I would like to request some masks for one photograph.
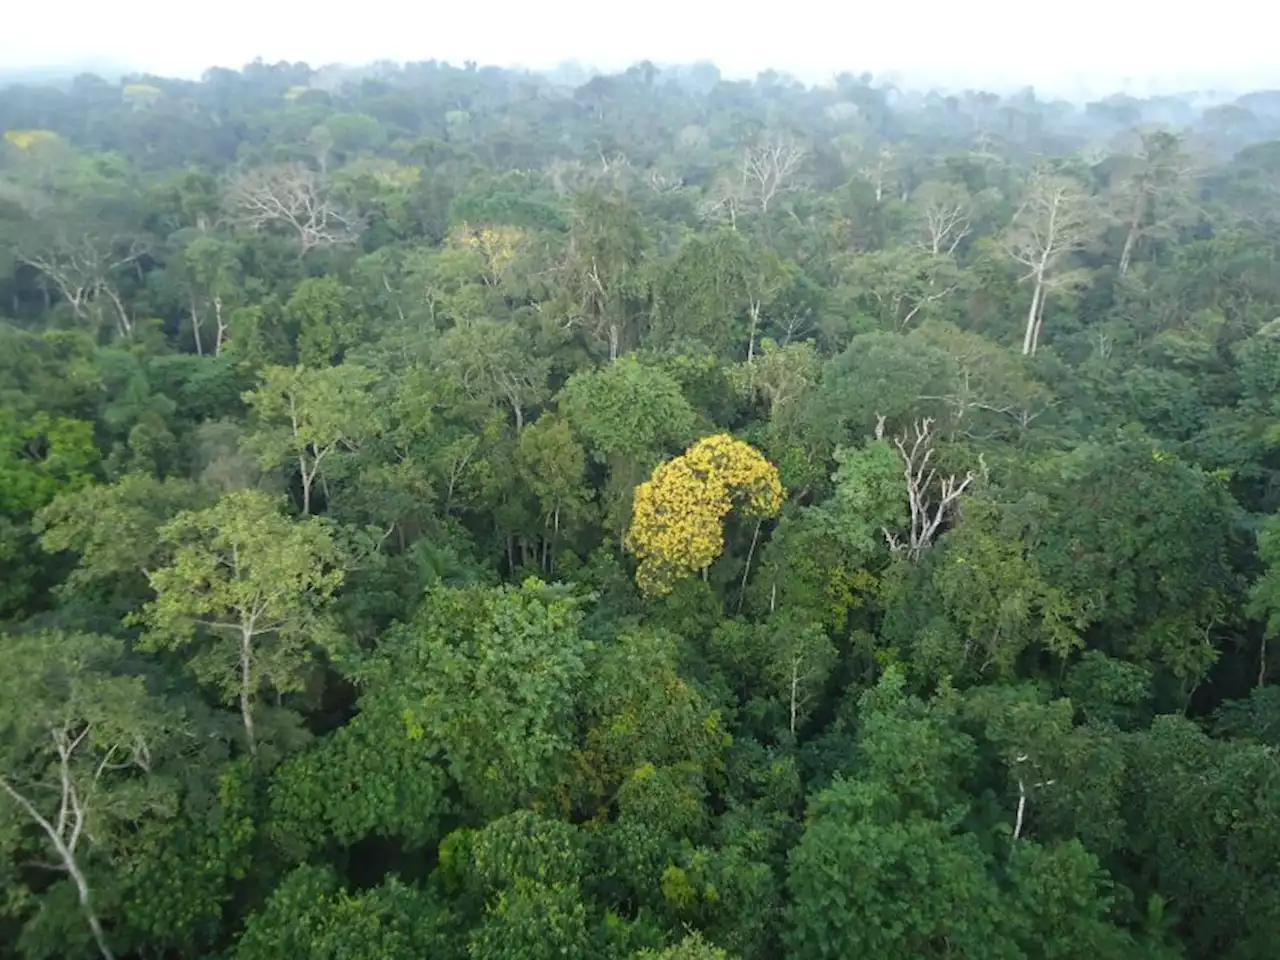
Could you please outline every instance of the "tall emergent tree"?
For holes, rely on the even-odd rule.
[[[282,694],[302,688],[305,668],[315,649],[335,649],[339,636],[326,606],[344,577],[339,550],[328,525],[321,517],[294,521],[283,514],[274,498],[258,490],[232,492],[207,509],[183,512],[160,529],[158,536],[171,552],[171,561],[147,575],[155,596],[135,618],[145,626],[143,646],[150,649],[195,649],[188,664],[198,679],[214,688],[225,702],[238,704],[250,753],[256,753],[258,742],[254,720],[254,705],[263,688]]]
[[[1046,299],[1051,292],[1079,285],[1087,280],[1087,275],[1077,270],[1067,269],[1071,255],[1085,246],[1101,232],[1102,220],[1094,201],[1083,185],[1071,178],[1039,171],[1027,185],[1025,198],[1004,237],[1005,248],[1011,258],[1027,270],[1022,279],[1031,283],[1033,294],[1026,321],[1022,349],[1024,355],[1034,354],[1039,344]]]

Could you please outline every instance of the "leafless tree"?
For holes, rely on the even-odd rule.
[[[893,442],[902,459],[910,512],[910,524],[906,542],[884,527],[883,532],[891,551],[896,554],[904,554],[915,563],[933,544],[942,526],[952,513],[957,500],[975,479],[975,474],[968,471],[962,480],[955,475],[940,476],[934,463],[935,448],[934,419],[928,418],[915,423],[911,429],[894,438]],[[879,416],[875,434],[877,439],[883,439],[885,418]]]
[[[135,329],[133,319],[116,286],[114,275],[120,269],[136,262],[145,250],[135,241],[123,241],[112,237],[103,238],[87,234],[76,237],[61,235],[39,251],[19,254],[19,260],[37,270],[53,283],[79,320],[100,325],[109,311],[120,335],[128,339]]]
[[[780,346],[785,347],[794,340],[807,334],[813,329],[813,317],[811,311],[807,310],[803,312],[790,312],[775,321],[776,326],[781,330]]]
[[[226,195],[226,202],[233,221],[250,230],[281,228],[294,233],[303,254],[313,249],[353,243],[358,239],[359,230],[354,218],[342,212],[332,200],[321,177],[307,167],[297,164],[283,164],[244,171],[232,181]]]
[[[650,169],[646,178],[646,183],[654,193],[659,194],[673,193],[684,186],[683,179],[676,175],[668,174],[656,169]]]
[[[727,221],[734,230],[740,215],[750,212],[766,213],[777,198],[795,185],[797,176],[807,156],[805,147],[789,135],[770,134],[745,147],[739,165],[724,172],[714,181],[702,214],[708,219]]]
[[[860,167],[859,174],[873,186],[876,203],[882,203],[886,195],[897,188],[898,180],[898,160],[892,149],[887,146],[881,146],[869,160]]]
[[[607,150],[603,147],[597,147],[597,163],[587,164],[575,159],[554,158],[544,172],[559,197],[569,197],[594,187],[599,187],[609,191],[626,192],[636,174],[629,157],[624,152]]]
[[[736,230],[738,217],[744,212],[748,205],[748,200],[743,179],[735,174],[722,174],[714,182],[709,192],[707,200],[703,203],[701,213],[705,219],[723,222],[727,221],[732,229]]]
[[[1027,317],[1022,350],[1024,355],[1033,355],[1038,347],[1046,298],[1051,290],[1068,288],[1082,282],[1085,276],[1079,271],[1065,270],[1064,266],[1071,254],[1083,248],[1096,238],[1101,231],[1102,221],[1094,199],[1080,183],[1070,178],[1038,171],[1028,184],[1026,197],[1003,238],[1004,249],[1012,259],[1026,268],[1028,272],[1020,279],[1032,282],[1033,296]]]
[[[588,173],[586,167],[581,161],[556,157],[550,162],[546,169],[546,175],[556,195],[560,197],[568,197],[577,192],[588,182]]]
[[[743,154],[742,180],[748,194],[761,213],[767,213],[769,206],[776,197],[793,186],[795,179],[807,156],[807,151],[798,141],[787,135],[769,135],[749,146]]]
[[[920,232],[922,245],[935,257],[954,253],[959,244],[971,233],[974,210],[973,200],[966,189],[960,185],[930,180],[917,188],[912,197],[915,215]]]

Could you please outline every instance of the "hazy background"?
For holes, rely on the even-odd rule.
[[[1241,90],[1280,87],[1280,59],[1275,54],[1280,5],[1261,0],[1218,0],[1211,4],[1176,5],[1150,0],[1073,0],[1063,3],[996,0],[842,3],[836,0],[734,1],[650,0],[642,4],[607,6],[599,0],[481,0],[472,3],[371,0],[333,5],[311,0],[224,0],[212,5],[180,5],[168,0],[132,0],[124,5],[96,0],[8,0],[0,40],[0,69],[86,65],[196,78],[208,66],[238,67],[254,59],[358,64],[379,59],[410,60],[438,59],[545,68],[570,59],[601,69],[616,69],[645,58],[660,63],[712,59],[728,76],[750,76],[767,67],[788,71],[809,82],[821,82],[842,71],[901,74],[915,84],[998,89],[1032,84],[1042,93],[1071,97],[1095,96],[1122,89],[1138,94],[1199,89]]]

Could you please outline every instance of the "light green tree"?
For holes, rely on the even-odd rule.
[[[157,532],[163,524],[181,510],[198,506],[205,498],[194,484],[180,479],[158,480],[147,474],[128,474],[110,486],[97,484],[60,494],[38,514],[35,525],[42,547],[49,552],[69,551],[79,555],[79,562],[67,579],[66,588],[81,592],[94,584],[106,582],[144,592],[146,571],[155,567],[161,545]]]
[[[462,394],[472,401],[486,406],[510,409],[517,433],[524,429],[527,410],[547,397],[546,384],[550,369],[549,360],[536,355],[528,336],[516,325],[483,320],[455,326],[441,336],[435,348],[435,358],[443,375],[449,378]]]
[[[349,363],[335,366],[317,368],[269,366],[263,369],[259,387],[244,396],[258,419],[258,429],[246,439],[246,447],[258,455],[263,468],[279,468],[296,462],[302,490],[302,515],[311,514],[314,488],[318,478],[323,483],[325,462],[343,451],[351,451],[378,428],[370,388],[376,376],[369,370]]]
[[[170,560],[147,574],[156,596],[134,618],[145,627],[144,649],[195,649],[189,663],[198,680],[211,686],[225,702],[238,704],[249,750],[256,753],[258,742],[254,724],[254,705],[263,688],[282,694],[302,688],[305,668],[315,648],[335,649],[339,636],[326,607],[343,579],[339,550],[326,522],[316,517],[295,522],[282,513],[274,499],[260,491],[230,492],[209,509],[182,512],[157,532]]]
[[[550,529],[550,536],[544,536],[543,566],[549,573],[554,571],[555,555],[563,531],[569,530],[583,521],[592,494],[586,483],[586,453],[565,420],[552,416],[545,416],[521,433],[516,453],[521,476],[537,498],[543,514],[544,525]]]

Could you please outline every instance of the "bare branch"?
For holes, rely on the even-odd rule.
[[[962,480],[954,474],[939,478],[934,462],[934,419],[927,418],[915,423],[912,429],[895,438],[893,442],[903,461],[910,514],[910,524],[906,542],[886,529],[883,531],[890,549],[894,554],[905,553],[914,563],[933,545],[943,525],[953,513],[956,502],[976,477],[968,471]],[[876,439],[883,438],[884,418],[877,416]]]
[[[763,138],[746,149],[743,156],[741,175],[743,192],[762,213],[767,213],[770,205],[775,198],[792,187],[796,176],[807,156],[807,150],[794,139],[785,135],[774,135]]]
[[[237,176],[228,189],[226,199],[233,221],[250,230],[262,230],[279,226],[294,233],[303,254],[313,249],[354,243],[358,239],[359,229],[353,218],[341,212],[331,200],[321,178],[308,168],[294,163],[248,170]]]
[[[1084,247],[1100,233],[1102,221],[1093,198],[1082,185],[1069,178],[1038,171],[1031,179],[1026,197],[1003,239],[1005,250],[1014,261],[1027,268],[1022,280],[1032,282],[1033,295],[1024,331],[1023,355],[1033,355],[1038,345],[1045,301],[1049,292],[1078,282],[1078,272],[1059,269],[1069,256]]]

